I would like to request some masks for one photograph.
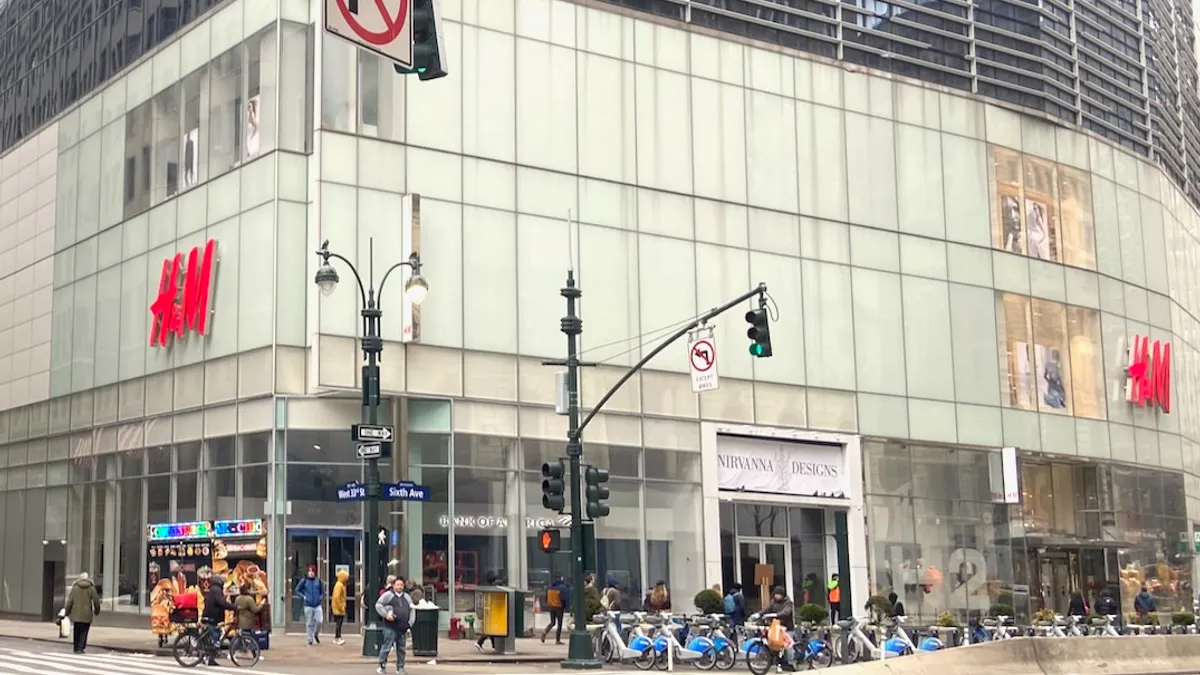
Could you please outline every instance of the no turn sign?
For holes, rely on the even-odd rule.
[[[719,385],[719,378],[717,368],[717,353],[714,338],[710,335],[705,337],[691,336],[688,345],[688,359],[693,391],[697,393],[717,389]]]
[[[325,27],[327,32],[342,38],[361,48],[369,50],[404,68],[413,68],[412,17],[411,0],[325,0]]]

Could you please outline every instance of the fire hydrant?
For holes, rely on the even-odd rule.
[[[467,625],[466,634],[467,632],[467,638],[472,640],[476,637],[474,628],[475,618],[473,615],[468,615],[464,618]]]
[[[448,639],[455,640],[462,639],[462,628],[460,619],[457,617],[451,617],[449,624]]]

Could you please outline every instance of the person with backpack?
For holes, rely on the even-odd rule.
[[[546,605],[550,614],[550,622],[541,636],[541,642],[545,642],[551,629],[555,629],[556,645],[562,645],[561,636],[565,612],[570,608],[570,590],[565,581],[564,577],[560,574],[550,585],[546,594]]]
[[[392,588],[381,596],[376,603],[375,608],[383,626],[383,638],[380,648],[376,673],[380,675],[385,674],[389,652],[395,647],[396,653],[396,675],[404,675],[406,662],[407,633],[411,626],[412,602],[405,590],[405,581],[401,578],[396,578],[393,583]]]
[[[742,590],[742,586],[738,583],[734,583],[728,589],[723,599],[723,608],[726,615],[729,619],[730,625],[734,627],[743,625],[746,617],[745,608],[745,599]]]

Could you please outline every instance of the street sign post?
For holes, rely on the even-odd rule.
[[[698,334],[692,335],[688,343],[688,360],[693,392],[698,393],[717,389],[719,385],[719,378],[717,370],[717,352],[714,339],[711,334],[703,337]]]
[[[358,459],[362,460],[374,458],[380,458],[382,455],[382,443],[376,442],[372,443],[356,443],[356,455]]]
[[[325,30],[361,48],[371,51],[405,69],[413,68],[412,0],[325,0]]]
[[[358,443],[383,442],[388,443],[392,442],[394,438],[394,430],[392,426],[386,425],[354,424],[351,427],[351,434],[352,440]]]

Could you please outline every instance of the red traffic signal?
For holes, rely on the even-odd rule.
[[[561,547],[561,534],[559,530],[553,529],[545,529],[540,531],[538,539],[540,549],[544,552],[549,553],[554,553],[560,551]]]

